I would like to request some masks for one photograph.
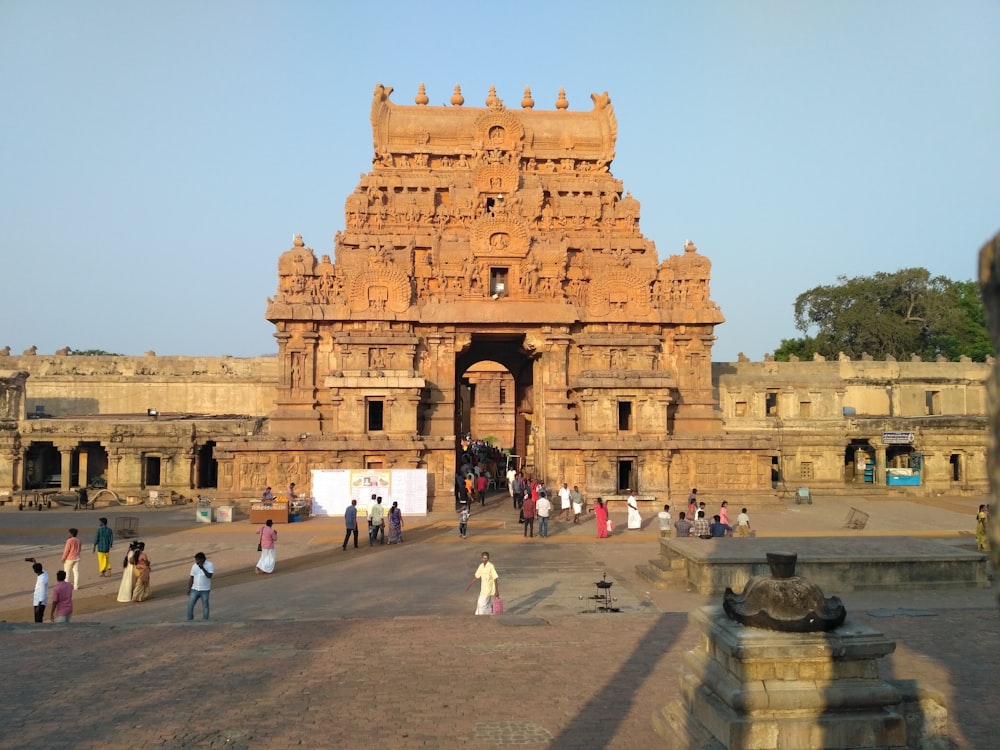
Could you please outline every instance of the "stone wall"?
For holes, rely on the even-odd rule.
[[[24,403],[26,417],[39,412],[54,417],[117,414],[146,414],[148,408],[156,409],[159,413],[265,415],[272,409],[276,383],[277,361],[275,357],[256,358],[159,356],[128,357],[63,355],[22,355],[0,357],[0,369],[29,372]]]

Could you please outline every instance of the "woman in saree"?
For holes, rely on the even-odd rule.
[[[987,535],[988,515],[988,510],[987,505],[981,504],[977,513],[976,520],[976,533],[977,547],[979,551],[989,552],[989,544]]]
[[[599,496],[596,500],[594,511],[596,519],[597,529],[597,534],[598,538],[608,538],[608,511],[602,499]]]
[[[403,543],[402,530],[403,525],[401,511],[396,501],[394,501],[388,515],[389,531],[388,544]]]
[[[117,602],[128,603],[132,601],[132,592],[134,584],[134,556],[137,543],[133,541],[129,545],[128,550],[124,559],[124,568],[117,598]]]
[[[149,559],[144,550],[145,546],[143,542],[139,542],[134,553],[134,582],[132,594],[132,602],[139,602],[143,601],[151,596],[150,572],[151,568],[151,564]]]
[[[260,537],[260,542],[258,548],[262,553],[256,566],[255,572],[259,574],[270,574],[274,572],[276,561],[276,544],[277,532],[273,527],[273,519],[267,519],[266,523],[257,532]]]

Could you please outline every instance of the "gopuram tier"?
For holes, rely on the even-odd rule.
[[[552,111],[536,110],[528,88],[518,109],[508,109],[491,86],[483,108],[467,106],[457,85],[449,106],[432,106],[422,84],[412,106],[391,102],[392,88],[378,84],[371,105],[374,152],[371,167],[345,202],[344,230],[336,232],[334,256],[318,256],[297,236],[278,262],[278,289],[266,307],[278,344],[278,383],[275,404],[262,434],[219,444],[220,482],[234,495],[254,495],[259,488],[242,486],[244,477],[297,476],[306,483],[310,468],[425,468],[431,499],[451,499],[461,431],[463,375],[477,362],[499,362],[511,375],[513,393],[505,395],[513,414],[513,453],[526,473],[558,484],[578,485],[590,497],[636,495],[661,503],[698,485],[745,492],[770,492],[773,445],[767,438],[727,437],[710,380],[714,326],[725,321],[709,290],[711,262],[690,242],[660,263],[654,244],[640,232],[640,204],[611,173],[618,127],[609,94],[593,94],[590,111],[571,111],[562,89]]]

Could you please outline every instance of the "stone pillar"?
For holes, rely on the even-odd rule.
[[[86,487],[88,482],[88,473],[89,453],[85,450],[78,450],[78,486],[82,487]]]
[[[887,462],[886,447],[875,447],[876,454],[874,470],[874,485],[885,485],[885,481]]]
[[[61,472],[60,491],[66,492],[70,489],[71,471],[73,448],[59,447],[61,462]]]
[[[108,459],[108,488],[116,492],[121,483],[119,478],[121,461],[123,457],[117,448],[109,452]]]

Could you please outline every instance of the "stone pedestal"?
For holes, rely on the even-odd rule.
[[[743,626],[727,618],[721,606],[710,606],[692,612],[691,621],[702,631],[698,647],[684,656],[681,698],[653,716],[653,726],[672,748],[722,750],[831,750],[835,748],[894,750],[905,748],[947,746],[944,737],[911,737],[908,744],[907,715],[914,708],[896,686],[879,677],[877,660],[895,650],[895,642],[876,630],[849,622],[830,633],[786,633]],[[940,727],[943,708],[937,708],[935,719]]]

